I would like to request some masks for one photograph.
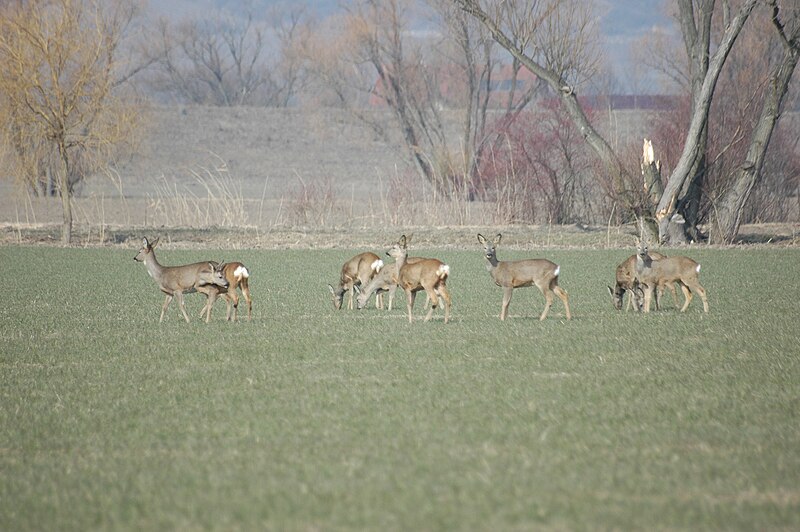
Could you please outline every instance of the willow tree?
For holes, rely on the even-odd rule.
[[[63,216],[62,243],[67,246],[71,240],[73,221],[71,201],[76,184],[97,169],[109,163],[120,148],[133,141],[141,112],[117,93],[121,67],[116,60],[125,31],[137,13],[136,5],[122,0],[115,2],[84,0],[47,0],[8,4],[0,9],[0,115],[0,129],[7,158],[18,179],[30,182],[43,171],[51,173],[57,193],[61,198]]]

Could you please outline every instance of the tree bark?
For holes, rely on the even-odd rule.
[[[731,185],[723,194],[717,203],[712,219],[712,238],[714,242],[729,243],[735,239],[741,226],[743,209],[760,177],[772,133],[780,115],[780,110],[800,55],[800,42],[796,41],[800,34],[799,30],[793,40],[784,40],[784,53],[780,62],[773,71],[768,89],[762,107],[760,116],[752,135],[749,147],[743,164],[736,173]]]

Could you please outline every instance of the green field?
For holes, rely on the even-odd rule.
[[[490,280],[478,244],[467,250],[412,249],[412,254],[435,256],[451,264],[452,322],[406,323],[403,298],[396,310],[333,311],[326,285],[336,280],[341,263],[358,250],[213,252],[158,249],[159,260],[167,265],[203,259],[243,260],[253,273],[254,321],[235,324],[224,322],[224,304],[219,301],[211,324],[184,322],[174,302],[163,325],[158,323],[162,296],[142,265],[131,260],[136,250],[0,247],[0,267],[6,279],[0,325],[0,530],[175,529],[288,529],[503,530],[611,528],[636,529],[800,529],[800,335],[797,322],[800,250],[780,248],[692,249],[689,254],[703,264],[701,280],[708,291],[711,312],[705,316],[698,297],[683,315],[668,301],[666,310],[645,315],[614,311],[606,289],[626,250],[556,250],[534,254],[500,249],[500,259],[546,256],[562,265],[561,284],[569,293],[574,319],[568,323],[558,300],[546,321],[538,322],[543,300],[536,289],[516,290],[507,322],[498,320],[502,293]],[[204,301],[190,294],[187,309],[195,317]]]

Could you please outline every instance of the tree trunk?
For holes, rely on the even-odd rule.
[[[57,178],[59,184],[62,207],[63,218],[62,225],[62,234],[61,243],[65,246],[69,246],[71,242],[71,238],[73,221],[71,205],[71,190],[69,184],[69,177],[68,166],[65,153],[63,151]]]
[[[656,208],[656,217],[658,221],[661,241],[669,243],[670,234],[675,234],[670,225],[676,213],[681,192],[686,184],[687,179],[696,177],[692,172],[704,155],[705,146],[701,144],[707,125],[709,110],[718,78],[729,53],[744,24],[755,6],[757,0],[746,0],[738,13],[730,22],[720,43],[711,60],[699,94],[696,98],[689,129],[682,154],[666,185],[663,195]]]
[[[773,72],[771,82],[767,91],[760,116],[752,135],[749,147],[743,164],[736,173],[732,183],[723,194],[717,203],[712,220],[712,241],[718,243],[730,243],[737,237],[742,220],[743,209],[760,177],[769,143],[780,113],[781,106],[800,55],[800,46],[794,42],[787,44],[781,61]]]

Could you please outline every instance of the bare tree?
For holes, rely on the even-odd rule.
[[[768,0],[772,12],[771,19],[774,29],[774,37],[780,43],[782,52],[779,59],[773,62],[760,114],[750,138],[750,143],[744,158],[730,185],[718,201],[712,217],[712,239],[722,242],[731,242],[737,235],[741,224],[744,207],[761,176],[773,132],[780,116],[781,109],[800,55],[800,10],[794,3],[782,13],[777,0]],[[777,154],[778,157],[786,157],[786,154]]]
[[[570,83],[570,77],[579,74],[588,75],[587,71],[581,69],[586,52],[587,23],[576,14],[587,11],[583,4],[575,5],[566,0],[537,1],[520,11],[515,3],[502,3],[488,7],[480,0],[452,0],[484,24],[501,46],[560,93],[562,102],[585,139],[603,162],[614,182],[621,190],[626,172],[616,153],[588,120],[577,98],[575,83]],[[702,162],[705,146],[704,141],[709,110],[719,74],[738,35],[758,0],[744,0],[735,15],[729,17],[725,30],[713,53],[707,57],[708,67],[704,66],[706,14],[704,10],[698,26],[693,3],[683,0],[682,12],[687,28],[698,31],[686,37],[699,63],[697,74],[694,102],[692,117],[681,157],[666,184],[660,199],[654,209],[661,239],[666,240],[669,226],[677,212],[678,202],[686,197],[692,177],[697,175],[698,161]],[[543,31],[545,37],[527,48],[515,47],[513,36],[522,29],[537,23],[552,32]],[[714,6],[710,0],[699,0],[706,10]]]
[[[298,39],[307,38],[312,19],[301,6],[285,10],[276,8],[269,11],[267,19],[256,19],[252,11],[246,11],[243,16],[220,12],[211,17],[197,17],[174,23],[163,19],[158,22],[157,45],[158,66],[150,80],[150,87],[156,91],[185,102],[223,106],[248,105],[287,106],[304,84],[305,73],[297,53]]]
[[[50,0],[42,2],[20,2],[0,9],[0,61],[5,66],[0,71],[0,109],[3,137],[15,148],[8,152],[14,168],[30,182],[49,172],[54,176],[55,187],[61,198],[63,214],[62,244],[70,244],[72,229],[71,199],[75,185],[92,170],[108,164],[117,151],[131,142],[140,120],[137,107],[119,96],[115,89],[120,78],[116,57],[126,29],[137,13],[136,5],[126,2],[96,2],[89,0]]]

